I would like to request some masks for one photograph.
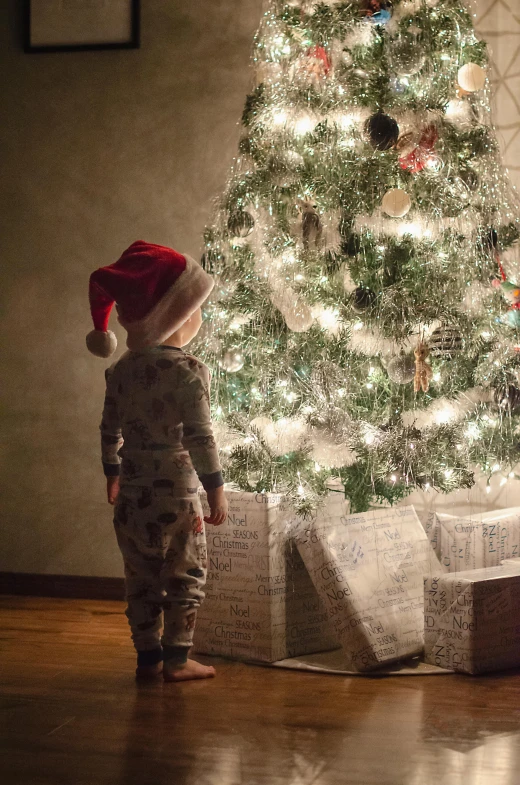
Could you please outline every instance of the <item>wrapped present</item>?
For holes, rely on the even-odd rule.
[[[290,657],[338,648],[338,644],[330,635],[326,620],[327,615],[290,535],[293,514],[284,496],[270,493],[261,494],[227,491],[229,513],[227,522],[219,527],[207,526],[208,568],[205,600],[199,612],[194,643],[196,652],[230,657],[236,659],[272,662]],[[205,494],[202,494],[203,506],[208,510]]]
[[[336,636],[346,654],[348,667],[357,672],[372,670],[384,664],[421,653],[424,645],[423,590],[423,577],[442,570],[413,506],[372,511],[366,513],[340,516],[328,513],[321,514],[297,538],[298,548],[325,607]]]
[[[440,519],[438,514],[434,512],[428,512],[425,516],[421,517],[421,521],[431,546],[438,559],[441,560],[441,543],[440,536],[441,534]]]
[[[436,514],[438,528],[437,539],[441,564],[450,572],[454,572],[499,566],[503,560],[520,556],[520,508],[510,508],[469,517],[459,517],[446,514]]]
[[[424,592],[425,618],[425,662],[448,669],[475,674],[520,666],[520,560],[518,564],[510,562],[501,566],[446,574],[426,578]]]

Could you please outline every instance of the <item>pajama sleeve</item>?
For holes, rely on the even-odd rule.
[[[224,484],[217,446],[213,434],[210,409],[210,380],[209,371],[206,366],[191,357],[186,357],[179,369],[179,381],[176,396],[183,427],[183,446],[189,453],[196,472],[205,490],[213,490]]]
[[[106,382],[106,392],[102,420],[100,428],[101,434],[101,450],[104,473],[107,477],[119,475],[121,461],[118,452],[123,445],[123,440],[117,406],[117,401],[112,389],[113,385],[113,366],[108,368],[105,374]]]

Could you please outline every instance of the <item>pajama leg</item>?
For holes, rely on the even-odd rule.
[[[162,641],[165,648],[165,659],[167,659],[167,652],[172,646],[177,650],[185,649],[187,653],[193,644],[193,637],[198,609],[204,598],[203,588],[206,580],[207,557],[206,544],[201,505],[199,499],[179,499],[178,519],[169,529],[171,536],[161,574],[162,583],[166,594],[163,604],[164,612],[164,633]]]
[[[145,515],[134,507],[133,500],[127,500],[121,493],[116,509],[114,522],[117,539],[124,562],[127,608],[126,613],[130,625],[134,646],[138,652],[152,651],[160,648],[164,591],[161,584],[161,572],[169,540],[147,511]]]

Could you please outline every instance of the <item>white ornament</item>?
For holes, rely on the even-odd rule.
[[[239,371],[243,368],[244,364],[244,359],[243,355],[239,352],[234,350],[230,350],[225,353],[223,357],[219,362],[220,366],[226,371],[231,373],[235,373]]]
[[[486,80],[486,71],[480,66],[475,63],[468,63],[459,69],[458,74],[458,83],[461,88],[467,92],[472,93],[480,90],[484,87]]]
[[[382,210],[388,215],[395,218],[401,218],[405,216],[411,208],[411,200],[408,194],[403,189],[392,189],[385,194],[382,203]]]
[[[282,312],[287,325],[293,332],[301,333],[309,330],[313,323],[313,317],[311,312],[307,305],[300,300],[294,303],[294,307],[290,310]]]

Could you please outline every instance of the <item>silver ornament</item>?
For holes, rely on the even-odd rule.
[[[390,360],[387,364],[387,372],[389,377],[392,382],[403,385],[412,382],[415,376],[416,367],[414,355],[409,354],[402,354]]]
[[[234,350],[228,350],[219,362],[220,366],[226,371],[231,373],[235,373],[239,371],[243,368],[244,364],[244,358],[242,354],[238,351]]]
[[[253,230],[255,223],[254,219],[251,214],[245,211],[239,211],[230,215],[228,221],[228,229],[232,236],[244,238],[248,236]]]

